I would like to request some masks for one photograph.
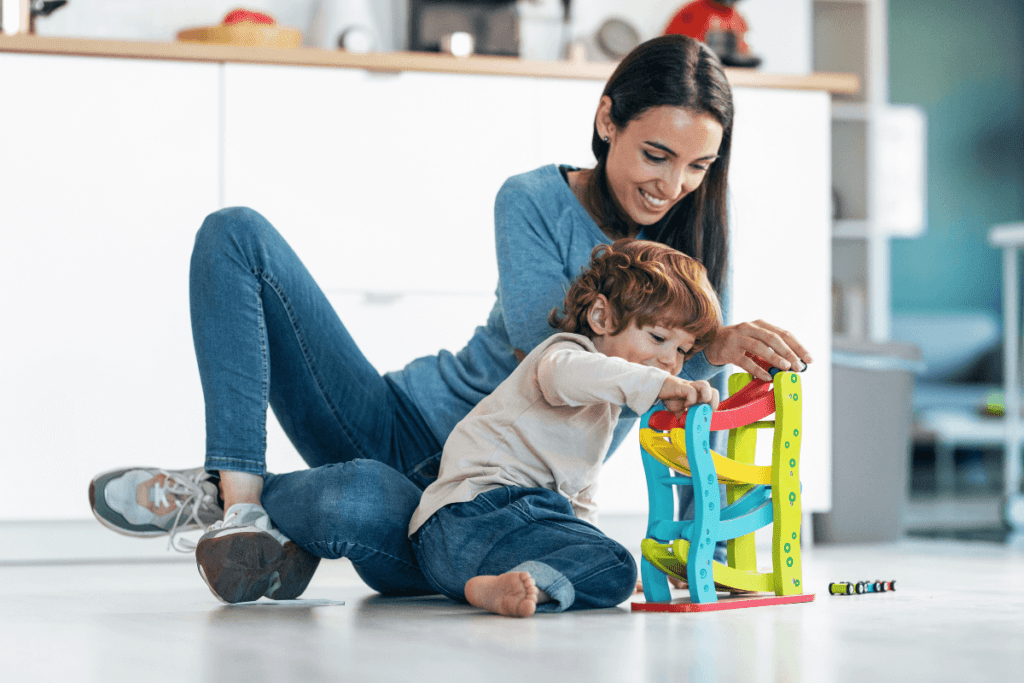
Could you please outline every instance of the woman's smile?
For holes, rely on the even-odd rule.
[[[642,188],[638,188],[639,191],[644,200],[649,204],[653,211],[660,212],[669,205],[669,200],[667,199],[658,198],[647,192]]]

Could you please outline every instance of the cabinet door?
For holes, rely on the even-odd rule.
[[[537,102],[536,115],[538,161],[535,166],[553,163],[589,168],[596,164],[591,148],[593,123],[605,82],[579,80],[575,81],[555,79],[536,79],[535,84]]]
[[[423,73],[377,74],[359,70],[247,65],[225,66],[225,203],[252,207],[267,217],[290,243],[329,298],[366,357],[382,372],[400,368],[413,359],[447,349],[456,352],[464,346],[476,326],[484,324],[494,302],[497,279],[493,210],[495,195],[507,177],[536,167],[535,93],[532,79]],[[268,420],[268,465],[276,472],[305,466],[273,418]]]
[[[204,451],[203,405],[191,338],[188,304],[188,267],[193,238],[205,214],[218,207],[218,66],[150,61],[0,54],[2,158],[0,165],[0,318],[4,331],[0,343],[0,408],[4,439],[5,496],[0,497],[0,520],[91,518],[86,495],[89,479],[103,469],[139,464],[178,467],[201,465]]]
[[[493,237],[493,205],[496,192],[507,177],[530,169],[534,146],[533,95],[530,79],[429,73],[376,74],[360,70],[248,65],[226,66],[225,164],[227,205],[248,205],[264,214],[290,242],[323,288],[330,291],[415,292],[493,292],[497,278]]]
[[[735,115],[730,174],[733,232],[731,246],[733,281],[733,322],[762,319],[793,332],[807,348],[816,361],[802,378],[804,392],[801,472],[804,512],[823,511],[831,508],[831,317],[830,104],[827,93],[740,88],[734,89]]]

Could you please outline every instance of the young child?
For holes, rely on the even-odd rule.
[[[676,377],[688,357],[711,343],[721,323],[720,305],[700,262],[655,242],[625,239],[593,249],[591,264],[571,286],[564,301],[564,317],[552,310],[550,324],[560,330],[528,354],[514,372],[458,424],[445,444],[438,479],[426,489],[408,527],[415,553],[426,578],[442,594],[506,616],[528,617],[538,611],[612,607],[626,600],[634,591],[638,571],[630,552],[597,529],[594,496],[598,476],[623,404],[640,415],[661,399],[676,414],[696,403],[718,404],[718,393],[705,381],[689,382]]]

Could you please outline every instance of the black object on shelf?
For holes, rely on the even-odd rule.
[[[454,33],[466,33],[471,34],[476,54],[500,56],[519,56],[519,18],[515,0],[409,0],[409,49],[413,51],[430,52],[439,52],[444,38]]]
[[[61,7],[67,4],[68,0],[33,0],[30,7],[29,24],[29,33],[35,35],[35,22],[37,17],[44,17],[48,16]]]

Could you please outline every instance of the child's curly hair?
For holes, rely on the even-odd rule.
[[[564,316],[560,316],[557,307],[549,314],[549,324],[560,331],[582,334],[591,338],[597,336],[587,321],[587,313],[599,294],[604,295],[610,303],[613,334],[619,334],[635,321],[636,326],[658,325],[687,331],[695,335],[695,341],[691,355],[708,346],[714,339],[721,324],[721,308],[704,267],[700,262],[678,251],[656,242],[626,238],[609,245],[598,245],[592,252],[590,265],[570,286],[564,302]]]

